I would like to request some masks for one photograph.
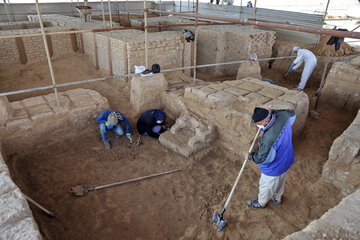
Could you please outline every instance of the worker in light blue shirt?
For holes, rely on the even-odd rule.
[[[111,147],[109,140],[106,134],[106,132],[111,130],[112,131],[116,134],[115,136],[116,138],[124,134],[123,129],[121,125],[121,121],[125,123],[126,131],[126,136],[130,141],[131,142],[132,140],[130,132],[130,123],[126,117],[121,113],[118,111],[110,110],[106,110],[101,113],[97,119],[97,121],[100,125],[100,132],[104,143],[105,149],[110,149]]]

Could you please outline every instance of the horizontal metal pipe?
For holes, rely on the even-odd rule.
[[[118,75],[110,76],[102,78],[97,78],[86,80],[72,82],[59,84],[56,84],[48,86],[39,87],[28,89],[13,91],[2,93],[0,93],[0,97],[3,96],[13,95],[18,94],[30,92],[38,91],[56,88],[82,84],[100,81],[105,81],[105,80],[121,78],[129,77],[139,75],[139,73],[134,73],[132,74],[122,75]],[[161,70],[161,72],[167,72],[183,70],[189,69],[200,68],[215,66],[224,65],[236,64],[241,63],[246,61],[248,60],[240,60],[238,61],[226,62],[222,63],[206,64],[202,65],[192,66],[178,68]],[[295,56],[282,56],[284,57],[279,57],[267,58],[257,59],[257,61],[266,61],[280,59],[295,58]]]
[[[265,21],[253,20],[243,20],[227,18],[220,17],[216,17],[201,15],[197,14],[198,18],[214,20],[226,22],[232,22],[242,24],[252,25],[264,27],[284,29],[287,30],[303,32],[328,35],[333,36],[340,37],[355,38],[360,39],[360,32],[339,31],[319,28],[307,27],[301,26],[282,23],[269,22]],[[170,14],[175,15],[191,17],[196,17],[192,14],[173,12],[154,10],[148,9],[149,12],[158,13]]]
[[[88,30],[79,30],[67,31],[51,32],[47,32],[46,35],[70,34],[78,33],[97,32],[101,32],[117,30],[141,29],[142,29],[146,28],[143,26],[135,26],[131,27],[127,27],[109,28],[94,29]],[[29,34],[9,35],[4,36],[0,36],[0,39],[12,38],[21,37],[25,37],[42,36],[42,34],[40,33],[29,33]],[[171,25],[156,25],[148,26],[148,28],[159,28],[172,27],[189,26],[193,26],[196,24],[173,24]],[[203,23],[198,25],[208,26],[206,25],[231,25],[240,24],[238,23]]]

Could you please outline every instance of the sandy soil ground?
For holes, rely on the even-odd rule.
[[[32,206],[33,212],[45,239],[250,239],[280,239],[291,233],[302,229],[312,220],[318,218],[342,199],[338,190],[327,184],[319,181],[323,165],[327,159],[330,147],[334,139],[342,133],[355,117],[342,111],[319,105],[320,118],[316,120],[309,118],[302,133],[294,138],[295,162],[289,173],[282,206],[277,207],[271,202],[265,210],[248,209],[245,201],[257,198],[260,171],[254,163],[248,163],[225,216],[229,224],[218,234],[214,225],[209,222],[215,211],[221,211],[242,163],[242,157],[233,156],[215,145],[187,159],[160,145],[156,139],[144,138],[144,146],[129,145],[126,138],[115,139],[109,135],[114,147],[108,152],[103,147],[96,123],[80,131],[67,129],[34,139],[24,139],[24,143],[17,143],[23,147],[4,144],[7,161],[13,178],[22,191],[55,213],[57,217],[52,220]],[[102,75],[99,71],[92,70],[91,64],[81,56],[63,58],[53,62],[58,81],[62,82]],[[30,68],[29,73],[24,69],[22,77],[15,71],[10,75],[9,70],[0,72],[2,80],[9,88],[2,87],[1,91],[45,84],[50,81],[46,74],[46,62],[36,67]],[[84,86],[94,89],[109,98],[111,105],[116,109],[131,114],[125,80],[112,80],[108,82],[95,83]],[[184,169],[180,172],[144,181],[92,192],[87,196],[79,198],[70,195],[69,188],[78,184],[84,184],[90,187],[178,168]],[[294,83],[282,80],[282,74],[269,72],[263,75],[289,87],[294,87]],[[305,91],[311,96],[315,92],[316,88],[310,88]],[[13,100],[21,99],[25,96],[20,95],[9,98]],[[83,62],[81,69],[73,63]]]

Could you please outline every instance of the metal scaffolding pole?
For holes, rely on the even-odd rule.
[[[104,7],[103,0],[101,0],[101,8],[102,12],[103,22],[104,28],[106,26],[106,22],[104,12]]]
[[[317,34],[321,34],[339,37],[353,38],[360,39],[360,32],[337,31],[328,29],[308,27],[290,24],[271,22],[256,20],[241,20],[229,18],[217,17],[208,16],[199,14],[197,18],[203,19],[207,19],[225,22],[242,24],[259,26],[264,27],[275,28],[295,31],[311,33]],[[192,14],[173,12],[162,11],[162,13],[167,14],[177,15],[181,16],[194,17]],[[147,11],[155,13],[159,13],[159,10],[149,10]]]
[[[111,9],[111,5],[110,0],[108,0],[108,5],[109,13],[110,27],[111,29],[112,27],[112,18]]]
[[[194,84],[196,80],[196,65],[197,51],[197,47],[198,31],[198,1],[200,0],[196,0],[196,13],[195,17],[196,15],[195,22],[195,31],[194,48],[194,66],[193,79]]]
[[[328,12],[328,8],[330,1],[331,0],[328,0],[327,3],[325,11],[323,18],[324,21]]]
[[[35,0],[37,12],[38,12],[38,16],[42,34],[45,47],[46,54],[50,72],[52,83],[54,85],[56,84],[55,78],[54,74],[51,60],[50,55],[48,44],[46,37],[46,32],[45,34],[44,26],[39,7],[38,0]],[[57,88],[55,87],[54,87],[54,91],[56,99],[57,105],[57,106],[61,106],[60,105],[57,92]]]
[[[239,16],[239,20],[241,20],[242,6],[242,0],[240,0],[240,9]]]
[[[148,10],[146,4],[146,0],[144,0],[144,21],[145,37],[145,66],[148,70],[148,30],[147,13]]]
[[[160,12],[162,9],[161,4],[161,0],[159,0],[159,6]],[[160,20],[161,22],[162,13],[160,13]]]
[[[121,75],[107,76],[109,77],[91,79],[66,83],[58,84],[47,86],[33,88],[29,89],[19,90],[2,93],[0,93],[0,97],[30,92],[32,92],[51,89],[56,88],[69,86],[89,83],[93,82],[102,81],[113,79],[117,79],[129,77],[139,75],[138,73],[132,73],[134,74]],[[237,61],[228,62],[209,64],[199,65],[195,68],[200,68],[216,66],[225,65],[238,64],[244,62],[248,60],[241,60]],[[169,69],[161,70],[161,72],[168,72],[184,70],[190,69],[194,69],[195,67],[196,66],[187,66],[189,67],[185,67]],[[267,58],[257,59],[257,61],[266,61],[280,59],[284,59],[295,58],[295,56],[285,56],[281,57]]]
[[[12,22],[10,17],[7,5],[6,0],[3,0],[5,9],[9,22]]]
[[[253,11],[252,19],[254,20],[255,18],[256,10],[257,0],[255,0]]]

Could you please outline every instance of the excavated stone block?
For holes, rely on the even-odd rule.
[[[335,62],[332,66],[327,76],[325,84],[323,88],[320,100],[324,104],[329,104],[337,108],[343,108],[351,112],[356,113],[360,108],[360,67],[344,62]]]
[[[359,239],[360,234],[360,207],[359,209],[360,201],[360,188],[357,191],[343,199],[338,205],[331,209],[323,215],[320,219],[312,221],[307,227],[302,230],[287,236],[282,240],[300,240],[323,239]]]
[[[258,92],[260,94],[267,97],[272,98],[272,99],[277,98],[284,94],[284,92],[273,88],[263,88],[262,90]]]
[[[239,85],[240,88],[253,92],[257,92],[259,90],[263,88],[262,86],[256,83],[251,82],[249,81],[245,81],[244,83]],[[261,82],[260,79],[259,82]]]
[[[170,130],[160,135],[159,140],[161,144],[186,157],[190,156],[202,149],[209,146],[215,139],[217,135],[214,125],[204,120],[184,112],[176,121]]]
[[[7,226],[11,224],[15,224],[23,219],[28,217],[32,215],[26,201],[20,190],[17,188],[9,192],[2,194],[0,198],[0,228],[3,229]]]
[[[236,96],[244,96],[244,95],[249,93],[249,91],[247,90],[242,89],[235,87],[232,87],[224,89],[224,91],[232,94]]]
[[[260,105],[261,104],[263,104],[269,101],[271,98],[266,97],[254,92],[251,93],[246,95],[245,98],[249,99],[250,102],[253,102]]]
[[[351,59],[350,63],[355,66],[360,66],[360,56],[357,57],[352,59]]]
[[[14,111],[13,110],[6,96],[2,96],[4,97],[0,97],[0,125],[4,125],[8,118],[10,118],[12,116]]]
[[[298,134],[304,126],[308,111],[309,100],[306,94],[293,91],[270,84],[251,78],[241,79],[233,82],[229,81],[223,82],[219,88],[220,90],[224,84],[230,87],[209,94],[209,92],[204,93],[203,89],[215,89],[214,83],[211,88],[207,87],[198,88],[192,87],[188,87],[185,91],[183,102],[188,109],[213,123],[217,128],[220,140],[219,143],[228,149],[237,153],[246,151],[248,146],[256,131],[256,126],[252,122],[251,117],[255,107],[270,107],[273,109],[293,109],[297,115],[297,119],[293,126],[293,130],[294,134]]]
[[[240,66],[237,73],[236,79],[242,79],[248,77],[255,78],[261,80],[262,78],[261,73],[261,69],[258,61],[257,61],[248,60],[240,64]]]
[[[33,218],[31,217],[27,217],[18,222],[17,224],[13,225],[9,225],[2,229],[0,233],[0,239],[15,239],[22,240],[20,239],[33,240],[40,240],[42,239],[41,235]]]
[[[335,140],[330,148],[329,157],[323,168],[322,178],[331,183],[337,187],[341,190],[343,197],[353,192],[360,187],[360,178],[359,174],[360,168],[360,123],[360,112],[359,110],[355,120],[351,124],[344,132],[344,133],[337,138]]]
[[[134,109],[135,115],[139,115],[144,111],[148,109],[160,108],[162,104],[160,94],[168,88],[168,84],[163,74],[159,73],[149,77],[135,76],[131,78],[131,84],[130,101]]]
[[[17,187],[13,182],[8,172],[9,171],[4,171],[0,173],[1,184],[0,187],[0,196],[17,188]]]

